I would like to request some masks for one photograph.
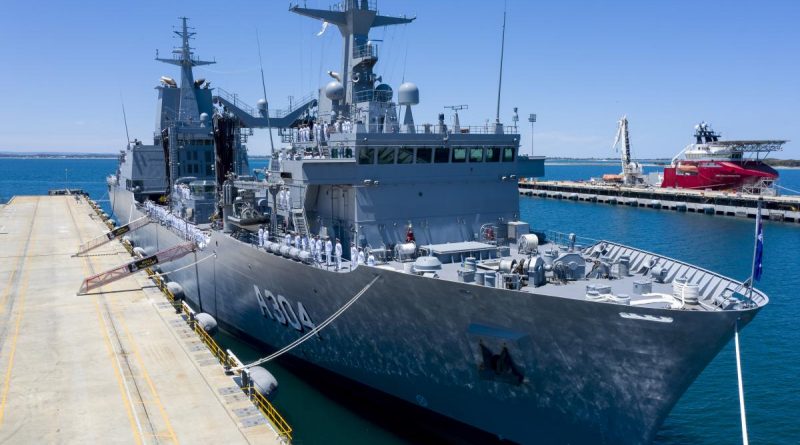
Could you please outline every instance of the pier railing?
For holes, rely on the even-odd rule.
[[[185,302],[175,297],[159,274],[147,267],[147,274],[176,310],[184,316],[188,324],[224,367],[227,373],[240,364],[228,351],[224,349],[196,322],[194,310]],[[241,388],[259,410],[270,422],[274,427],[278,435],[282,438],[291,441],[293,429],[271,402],[253,388],[252,383]],[[132,245],[126,242],[121,243],[132,256],[134,254]]]

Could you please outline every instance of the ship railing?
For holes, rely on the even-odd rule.
[[[270,115],[277,118],[281,118],[291,113],[302,106],[306,104],[312,100],[317,96],[317,93],[312,91],[306,94],[298,99],[290,98],[290,102],[287,108],[283,109],[277,109]]]
[[[221,88],[217,87],[216,90],[216,95],[224,99],[240,109],[253,116],[260,116],[256,109],[239,99],[238,95],[234,93],[230,93],[225,90]]]
[[[328,8],[332,11],[344,12],[350,9],[364,9],[360,7],[362,6],[364,0],[342,0],[335,3]],[[368,10],[375,11],[377,12],[377,0],[367,0]]]
[[[486,126],[460,126],[457,131],[449,126],[444,126],[437,124],[428,124],[414,125],[413,129],[406,125],[400,125],[393,122],[388,125],[384,124],[356,124],[352,126],[353,131],[360,131],[365,130],[369,133],[403,133],[434,134],[518,134],[518,127],[514,126],[502,126],[499,133],[494,125]],[[334,127],[332,131],[337,132],[338,130]],[[339,131],[346,133],[348,131]]]
[[[177,311],[184,316],[191,329],[197,334],[200,339],[225,368],[229,372],[242,364],[226,350],[221,347],[205,330],[197,321],[195,317],[195,311],[184,301],[179,300],[169,289],[163,278],[149,267],[146,271],[148,275]],[[290,441],[292,437],[293,429],[279,412],[264,396],[257,392],[251,383],[241,388],[249,397],[251,401],[270,422],[274,427],[279,436]],[[132,245],[128,243],[122,243],[132,256],[134,252]]]
[[[378,58],[378,45],[370,43],[369,43],[353,47],[353,58]]]
[[[602,240],[594,239],[589,237],[579,236],[573,234],[569,234],[552,230],[546,230],[542,232],[546,238],[539,243],[552,243],[561,246],[569,246],[571,242],[570,237],[575,235],[575,246],[584,248],[593,246]]]

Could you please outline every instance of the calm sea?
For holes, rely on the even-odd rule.
[[[741,339],[742,359],[749,433],[753,444],[798,444],[800,440],[800,302],[796,280],[800,261],[800,224],[767,221],[765,225],[765,272],[760,287],[771,297],[771,302],[744,331]],[[606,238],[637,246],[696,264],[739,279],[747,278],[751,265],[753,220],[578,202],[520,198],[521,216],[538,229],[552,229],[593,238]],[[725,348],[690,388],[667,419],[656,441],[658,445],[699,444],[741,444],[735,359],[731,343]],[[338,401],[330,399],[279,366],[269,365],[282,386],[275,402],[296,430],[296,444],[407,444],[402,437],[371,422]],[[116,160],[24,159],[0,159],[0,203],[14,195],[46,193],[48,189],[65,187],[84,188],[95,200],[107,200],[104,177],[115,169]],[[546,166],[547,179],[584,179],[618,171],[616,165],[586,165],[566,163]],[[781,170],[782,185],[800,191],[800,170]],[[258,358],[258,353],[228,337],[226,341],[245,360]],[[252,162],[255,168],[263,167],[264,162]]]

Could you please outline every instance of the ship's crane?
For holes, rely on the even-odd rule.
[[[615,150],[621,149],[622,154],[621,157],[622,170],[621,177],[622,182],[627,185],[635,185],[643,182],[642,166],[638,163],[631,160],[631,152],[627,116],[622,116],[618,123],[618,127],[615,140],[612,146]]]

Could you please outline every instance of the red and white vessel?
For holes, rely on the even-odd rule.
[[[720,141],[720,135],[712,130],[707,123],[703,122],[695,127],[696,143],[689,145],[673,158],[670,166],[664,169],[661,187],[706,190],[732,190],[758,194],[774,192],[774,184],[779,175],[777,171],[763,162],[769,152],[781,150],[785,140],[754,140]]]

